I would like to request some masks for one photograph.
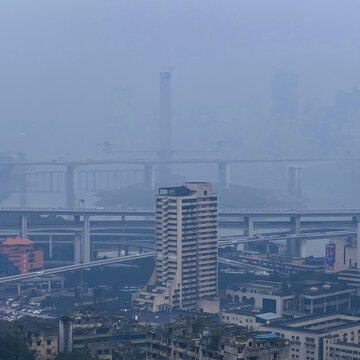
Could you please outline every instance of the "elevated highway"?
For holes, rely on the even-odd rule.
[[[41,236],[48,236],[50,249],[52,245],[54,235],[67,236],[73,236],[76,262],[89,262],[91,254],[90,247],[91,240],[105,236],[114,237],[131,242],[138,240],[154,240],[154,218],[155,214],[153,209],[137,208],[123,209],[77,208],[40,208],[18,207],[0,208],[0,216],[12,214],[19,217],[19,225],[7,225],[5,220],[0,226],[0,235],[5,236],[20,235],[24,237]],[[272,231],[276,232],[283,231],[298,234],[306,232],[358,231],[360,213],[360,209],[308,210],[280,209],[219,209],[219,224],[220,234],[222,229],[237,229],[242,230],[249,240],[257,234]],[[46,215],[59,216],[63,218],[58,224],[47,224],[35,225],[28,221],[33,215],[48,216]],[[293,256],[299,256],[304,241],[299,237],[289,237],[285,238]]]
[[[116,263],[119,263],[143,258],[155,256],[154,248],[154,244],[149,242],[137,242],[136,245],[151,251],[134,255],[127,255],[119,257],[76,264],[59,267],[52,269],[0,278],[0,285],[9,282],[19,282],[26,279],[39,278],[76,270],[83,268],[88,268]],[[248,237],[230,236],[220,238],[218,244],[219,248],[239,245],[251,242],[267,242],[292,239],[311,240],[329,238],[334,238],[344,236],[349,236],[356,235],[356,232],[339,231],[339,232],[316,233],[312,234],[290,234],[283,236],[278,235],[258,236],[251,238]],[[218,258],[218,262],[225,264],[248,269],[263,270],[264,268],[257,266],[250,267],[246,264],[240,262],[222,258]],[[114,244],[114,242],[104,241],[99,244]],[[64,243],[62,240],[60,243]]]
[[[117,263],[125,262],[154,256],[156,252],[148,252],[143,254],[131,255],[94,261],[87,263],[83,263],[54,268],[41,271],[24,274],[16,275],[0,278],[0,284],[11,282],[18,282],[24,280],[49,276],[77,270],[84,268],[89,268]]]
[[[33,214],[46,215],[54,215],[93,216],[119,216],[132,217],[136,216],[141,217],[155,217],[154,209],[150,208],[80,208],[26,207],[0,207],[0,214],[5,213],[9,213],[22,215],[24,214],[29,215]],[[354,217],[360,216],[360,209],[275,209],[254,209],[240,208],[238,209],[219,209],[219,217],[237,217],[295,217],[297,216],[306,218],[313,217],[321,217],[325,218],[334,217]]]

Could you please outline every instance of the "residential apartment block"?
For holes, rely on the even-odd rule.
[[[218,312],[219,304],[217,297],[218,282],[217,275],[217,195],[213,193],[211,183],[189,182],[182,186],[174,187],[160,188],[156,200],[156,260],[154,273],[144,290],[133,296],[133,307],[143,310],[155,311],[168,309],[199,310],[214,312]]]

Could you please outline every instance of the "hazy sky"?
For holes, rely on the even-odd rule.
[[[159,72],[173,65],[174,142],[176,147],[187,146],[197,140],[196,148],[213,148],[215,143],[233,132],[243,128],[250,135],[264,125],[264,116],[270,107],[271,95],[271,80],[275,71],[280,68],[299,77],[299,103],[313,97],[323,104],[331,104],[338,90],[351,91],[353,87],[360,86],[360,1],[356,0],[245,0],[141,0],[1,0],[0,5],[0,119],[1,123],[0,152],[25,151],[33,158],[87,158],[101,155],[99,144],[107,140],[115,144],[116,149],[145,149],[156,146],[155,141],[159,100]],[[247,108],[259,107],[259,117],[246,118]]]

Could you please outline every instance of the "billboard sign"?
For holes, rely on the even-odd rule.
[[[334,270],[335,258],[335,244],[328,244],[326,245],[325,264],[325,270]]]

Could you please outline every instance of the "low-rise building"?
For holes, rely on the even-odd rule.
[[[290,359],[309,360],[322,360],[326,359],[324,352],[324,342],[328,336],[336,336],[344,342],[359,343],[360,331],[360,317],[349,314],[331,313],[333,314],[324,314],[313,316],[309,316],[293,320],[278,322],[263,326],[263,328],[279,336],[290,340]]]
[[[144,356],[146,344],[146,334],[147,328],[127,315],[106,313],[90,311],[76,312],[69,317],[67,321],[71,321],[72,335],[72,351],[89,349],[88,350],[92,356],[100,360],[111,360],[117,355],[119,351],[124,354],[132,354],[136,353],[139,357]]]
[[[250,331],[260,331],[263,324],[269,324],[283,319],[282,316],[274,313],[260,313],[255,311],[251,311],[239,310],[236,309],[232,310],[226,310],[222,311],[220,315],[220,319],[222,323],[231,324],[246,327]]]
[[[351,343],[342,341],[338,336],[328,336],[324,338],[323,346],[324,360],[360,360],[360,344],[356,343]]]
[[[11,322],[5,321],[0,321],[0,331],[1,331],[13,334],[24,339],[30,349],[34,351],[35,357],[36,360],[54,360],[58,353],[58,323],[54,320],[47,320],[36,318],[24,318],[24,319]]]
[[[273,359],[282,360],[289,359],[289,341],[273,334],[269,334],[251,333],[244,327],[233,325],[225,325],[219,323],[209,316],[202,315],[177,319],[175,323],[168,324],[163,328],[157,328],[149,330],[147,334],[147,346],[146,359],[165,360],[170,358],[174,360],[181,359],[204,360],[221,359],[228,360]]]
[[[350,300],[352,295],[357,291],[355,287],[346,285],[343,283],[329,283],[320,281],[306,280],[304,281],[295,282],[288,288],[284,289],[281,283],[262,281],[256,281],[239,285],[237,290],[226,290],[226,296],[231,297],[231,299],[236,301],[250,304],[264,312],[272,312],[281,315],[285,314],[301,316],[309,314],[316,314],[339,311],[348,311],[350,308]]]
[[[337,273],[344,270],[357,267],[357,238],[349,236],[342,236],[337,238],[333,242],[326,245],[325,250],[325,273]]]
[[[237,260],[247,264],[258,266],[271,270],[284,273],[293,274],[299,272],[310,272],[319,271],[319,272],[324,270],[324,262],[317,259],[311,258],[297,258],[281,255],[273,254],[265,253],[267,254],[255,253],[243,252],[239,252],[234,256],[234,260]]]
[[[338,279],[344,281],[347,285],[352,286],[357,288],[359,290],[357,291],[359,294],[360,282],[360,271],[356,268],[349,268],[349,269],[342,271],[338,273]]]
[[[54,360],[58,352],[58,328],[56,324],[53,323],[48,325],[44,324],[39,324],[39,328],[35,329],[33,328],[30,333],[31,339],[30,345],[30,349],[35,351],[35,356],[37,360]]]
[[[26,238],[21,238],[18,237],[14,238],[7,238],[0,246],[0,253],[7,255],[9,261],[18,269],[21,274],[39,270],[43,268],[43,251],[34,249],[34,243],[30,240]]]

